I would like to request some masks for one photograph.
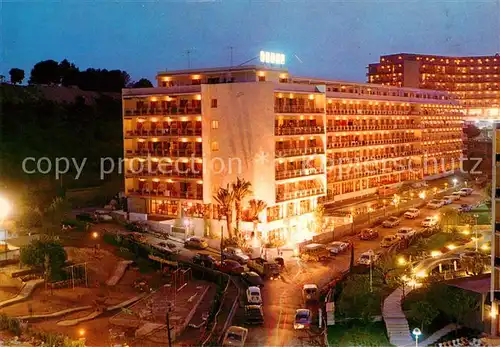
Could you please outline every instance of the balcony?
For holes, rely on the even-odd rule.
[[[275,105],[274,110],[275,113],[324,113],[324,108],[320,108],[303,106],[295,105],[297,106],[290,106],[286,105],[278,106]]]
[[[137,116],[170,115],[178,115],[201,114],[201,107],[172,107],[170,108],[133,108],[125,110],[125,116]]]
[[[309,189],[303,189],[291,192],[282,192],[278,191],[276,195],[276,201],[279,202],[309,197],[319,195],[323,195],[327,191],[323,188],[311,188]]]
[[[158,149],[160,150],[137,149],[139,150],[126,150],[126,157],[143,156],[166,157],[202,157],[203,155],[202,151],[197,151],[189,149],[185,149],[173,150],[170,151]]]
[[[416,137],[406,137],[404,138],[387,139],[360,141],[353,141],[347,142],[339,141],[328,143],[327,147],[328,149],[339,148],[357,147],[368,146],[373,146],[391,144],[396,144],[416,142],[420,142],[420,139]]]
[[[320,126],[312,126],[308,127],[291,127],[287,128],[283,127],[275,129],[275,135],[280,136],[285,135],[283,136],[290,135],[297,135],[318,134],[324,134],[325,132],[325,128]]]
[[[304,169],[300,169],[284,170],[277,171],[275,172],[275,176],[276,180],[282,180],[300,177],[304,177],[313,175],[324,174],[325,170],[322,168],[308,168]]]
[[[145,129],[127,130],[125,135],[128,137],[143,136],[141,137],[148,136],[201,136],[201,128],[187,128],[183,129],[177,128],[171,128],[169,129],[159,129],[149,130]]]
[[[307,148],[296,148],[280,149],[276,149],[275,157],[278,158],[286,157],[301,156],[311,155],[324,154],[325,152],[324,148],[322,147],[309,147]]]
[[[351,180],[358,179],[374,177],[389,174],[393,174],[403,172],[409,170],[417,171],[421,170],[421,166],[403,166],[394,168],[378,169],[375,170],[371,169],[367,169],[363,172],[339,174],[335,174],[331,176],[328,176],[328,182],[333,183]]]
[[[203,175],[201,171],[199,172],[194,172],[187,170],[181,173],[177,171],[173,167],[162,170],[158,168],[154,168],[150,171],[145,170],[141,171],[133,170],[128,170],[125,174],[126,177],[162,177],[177,178],[181,180],[184,179],[201,179]]]
[[[327,108],[325,112],[329,115],[406,115],[410,114],[410,110],[380,110],[358,109],[335,109]]]
[[[386,124],[368,125],[345,125],[327,126],[327,132],[335,132],[356,131],[363,131],[386,130],[397,130],[399,129],[404,130],[415,129],[419,129],[422,127],[417,124],[408,123],[406,124],[394,124],[390,125]]]
[[[200,200],[203,200],[203,195],[190,192],[184,192],[168,190],[155,190],[141,189],[143,190],[137,189],[128,189],[126,194],[130,196],[151,197],[176,198],[179,199]]]
[[[330,158],[327,162],[329,166],[338,165],[351,165],[355,163],[361,163],[382,160],[391,159],[395,159],[418,155],[420,156],[424,154],[420,151],[406,151],[402,152],[398,152],[394,153],[384,154],[369,156],[337,156]]]

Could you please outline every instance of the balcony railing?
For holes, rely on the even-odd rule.
[[[325,170],[321,168],[307,168],[305,169],[298,169],[286,170],[276,171],[275,174],[275,178],[278,180],[293,178],[307,176],[320,174],[324,174]]]
[[[171,168],[162,170],[153,168],[151,171],[143,170],[144,171],[127,170],[126,175],[128,177],[159,177],[157,176],[165,177],[169,177],[183,179],[198,179],[202,178],[202,172],[183,172],[183,173],[175,171],[175,169]]]
[[[294,135],[315,134],[322,134],[325,132],[325,128],[321,126],[312,126],[310,127],[289,127],[276,128],[275,131],[275,135],[279,136],[282,135]]]
[[[168,129],[160,129],[148,130],[144,129],[128,130],[126,132],[126,136],[201,136],[201,128],[195,129],[197,128],[188,128],[184,129],[176,128],[172,128]]]
[[[143,190],[137,189],[128,189],[127,192],[128,195],[136,196],[155,197],[179,198],[182,199],[203,200],[203,194],[198,194],[191,192],[183,192],[168,190],[155,190],[141,189]]]
[[[202,151],[188,150],[173,150],[169,151],[163,150],[153,150],[144,149],[140,150],[126,150],[126,156],[152,156],[175,157],[192,157],[190,156],[198,157],[202,157],[203,155]]]
[[[406,115],[411,114],[409,110],[403,111],[405,110],[379,110],[357,109],[335,109],[327,108],[326,113],[330,115]]]
[[[390,144],[408,143],[415,142],[419,142],[421,139],[414,137],[404,137],[406,138],[384,139],[379,140],[353,141],[341,141],[329,143],[327,146],[328,149],[337,148],[358,147],[367,146],[372,146]]]
[[[400,129],[404,130],[411,129],[420,129],[421,125],[408,123],[409,124],[398,124],[388,125],[384,124],[378,125],[359,125],[327,126],[327,132],[348,131],[362,131],[385,130],[396,130]]]
[[[298,148],[280,149],[276,149],[275,157],[278,158],[283,157],[302,156],[307,155],[322,154],[326,153],[323,147],[309,147],[307,148]]]
[[[201,114],[201,107],[173,107],[169,108],[137,108],[125,109],[125,116],[138,116],[142,115],[146,116],[151,115],[173,115],[196,114]]]
[[[308,189],[305,189],[299,190],[292,192],[282,192],[278,191],[276,195],[276,201],[279,202],[283,201],[296,199],[308,197],[312,196],[325,194],[325,189],[323,188],[312,188]]]
[[[277,113],[324,113],[324,108],[320,108],[303,106],[289,106],[283,105],[285,106],[275,106],[274,108],[274,112]]]
[[[404,151],[406,152],[401,152],[386,154],[370,156],[345,156],[335,157],[329,158],[327,162],[330,166],[337,165],[349,165],[366,162],[381,160],[390,159],[394,159],[411,156],[418,155],[420,156],[424,153],[421,151]]]
[[[401,167],[391,169],[387,169],[381,170],[383,169],[373,170],[367,169],[360,173],[335,174],[331,176],[328,176],[328,181],[333,183],[343,181],[365,178],[374,177],[382,175],[398,173],[403,172],[409,170],[417,171],[421,170],[421,166],[399,166]]]

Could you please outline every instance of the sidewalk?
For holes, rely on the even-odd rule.
[[[411,336],[408,322],[401,306],[401,302],[403,295],[403,290],[401,286],[393,292],[384,300],[382,313],[390,343],[397,346],[403,346],[414,345],[414,342]],[[406,294],[411,290],[409,287]]]
[[[38,286],[44,283],[44,279],[38,279],[36,280],[31,280],[27,282],[26,283],[21,290],[18,295],[13,298],[0,302],[0,308],[8,306],[25,300],[30,297],[32,293],[36,288]]]

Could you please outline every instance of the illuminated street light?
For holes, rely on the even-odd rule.
[[[431,251],[431,257],[437,257],[443,254],[442,253],[442,252],[438,250],[435,250]]]
[[[95,239],[96,239],[100,236],[99,235],[97,232],[93,232],[92,234],[92,238]]]
[[[418,347],[418,341],[419,337],[422,333],[420,329],[418,328],[414,328],[412,332],[412,333],[415,337],[416,341],[416,347]]]
[[[4,220],[9,214],[11,210],[11,206],[9,202],[5,199],[0,197],[0,222]]]
[[[83,337],[85,334],[85,329],[79,329],[78,333],[80,337]]]
[[[452,181],[454,186],[455,188],[458,182],[457,178],[453,178],[453,179]]]
[[[418,196],[419,196],[420,199],[424,199],[426,198],[426,194],[425,191],[421,191],[423,192],[420,192]]]
[[[445,247],[449,250],[453,250],[456,249],[456,245],[452,244],[450,244]]]
[[[403,266],[405,266],[407,263],[406,259],[403,257],[399,257],[397,261],[398,263],[398,265]]]
[[[481,246],[481,250],[488,251],[490,249],[490,245],[489,245],[485,243],[486,244],[484,244]]]

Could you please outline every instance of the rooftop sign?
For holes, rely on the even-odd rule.
[[[285,64],[285,55],[281,53],[270,52],[264,51],[260,51],[260,62],[268,64],[272,64],[283,65]]]

